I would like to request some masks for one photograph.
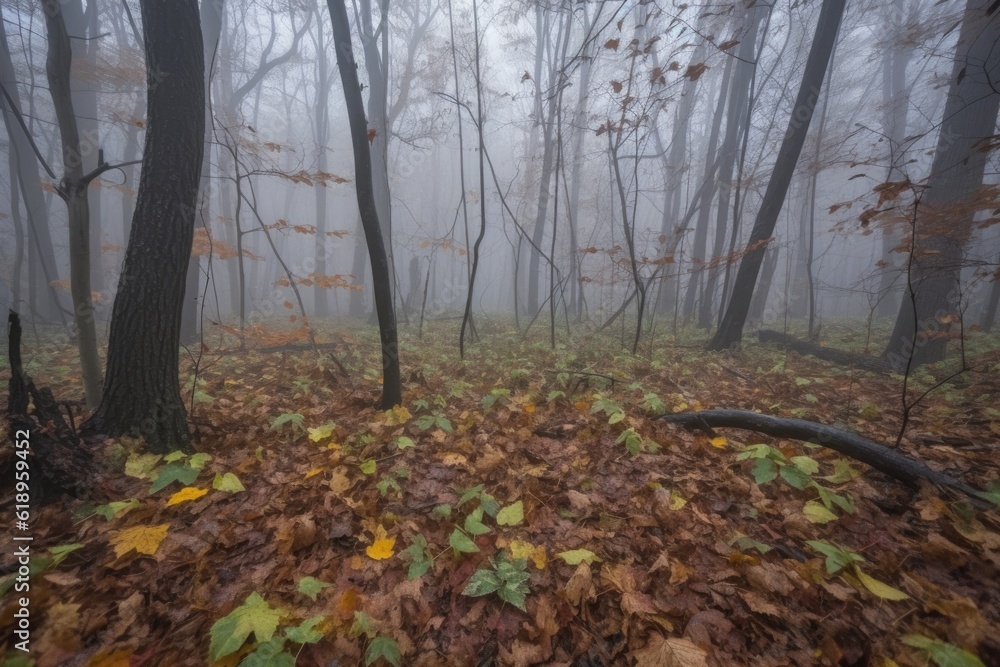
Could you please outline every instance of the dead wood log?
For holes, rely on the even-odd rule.
[[[795,351],[801,354],[811,356],[841,365],[851,366],[876,373],[885,374],[894,371],[892,367],[884,358],[846,352],[818,345],[808,341],[804,341],[779,331],[765,329],[758,332],[758,337],[761,343],[773,343]]]
[[[65,494],[85,498],[94,484],[98,467],[91,452],[63,417],[58,404],[48,387],[37,388],[30,377],[23,370],[20,347],[21,329],[18,313],[10,310],[8,348],[11,370],[7,411],[10,441],[24,440],[27,432],[30,445],[29,466],[31,485],[31,502],[41,504],[52,502]],[[14,467],[17,461],[12,448],[5,451],[0,468]],[[6,482],[15,478],[5,470],[2,479]],[[34,410],[29,416],[29,404],[33,404]]]
[[[778,438],[793,439],[817,444],[864,463],[903,483],[914,486],[922,479],[943,487],[955,489],[978,499],[980,494],[976,489],[947,474],[934,470],[922,462],[857,434],[823,424],[804,420],[780,418],[744,410],[710,410],[704,411],[667,414],[654,418],[684,426],[689,430],[700,430],[714,436],[714,428],[735,428],[757,432]]]

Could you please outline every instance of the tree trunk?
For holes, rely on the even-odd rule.
[[[329,97],[332,79],[328,72],[327,44],[325,38],[323,23],[317,16],[317,85],[314,134],[318,151],[317,162],[317,170],[325,173],[328,167],[327,148],[329,133]],[[316,206],[316,226],[315,249],[316,273],[322,276],[327,274],[327,186],[316,182],[314,186]],[[330,314],[329,301],[329,288],[324,286],[321,281],[316,281],[314,289],[314,309],[316,317],[326,317]],[[317,14],[320,8],[317,4]]]
[[[730,86],[730,80],[734,59],[728,59],[723,73],[719,95],[707,145],[705,168],[703,183],[708,184],[702,196],[695,228],[693,246],[691,252],[691,273],[685,292],[682,314],[686,319],[694,314],[697,292],[702,274],[701,268],[705,261],[711,204],[716,191],[716,185],[714,181],[709,184],[717,157],[718,141]]]
[[[205,112],[205,77],[203,44],[197,0],[141,0],[148,86],[147,101],[148,116],[141,177],[134,219],[110,326],[107,370],[101,404],[84,428],[89,432],[110,435],[133,434],[141,436],[153,451],[189,450],[186,412],[180,396],[179,371],[180,324],[187,268],[191,252],[204,142]]]
[[[0,29],[0,81],[6,94],[0,96],[0,107],[9,139],[9,150],[16,163],[20,191],[23,198],[26,216],[29,266],[29,300],[34,300],[36,292],[40,297],[33,305],[32,311],[44,317],[67,324],[60,296],[53,285],[59,277],[49,225],[49,212],[37,166],[37,158],[25,128],[22,124],[21,103],[5,30]],[[0,6],[0,21],[2,21],[2,6]],[[41,280],[34,280],[39,273]],[[44,283],[39,290],[37,283]]]
[[[70,250],[70,283],[81,368],[87,407],[92,410],[100,402],[101,382],[101,362],[98,350],[94,309],[91,290],[89,185],[93,177],[84,172],[84,156],[71,95],[71,70],[72,54],[71,45],[60,3],[55,0],[40,0],[45,17],[48,38],[47,77],[61,137],[64,174],[59,186],[59,194],[67,204]]]
[[[994,0],[968,0],[964,14],[938,142],[927,186],[914,215],[913,246],[910,261],[909,290],[904,294],[893,332],[883,355],[896,368],[903,369],[944,360],[947,344],[947,329],[960,318],[962,251],[970,236],[976,211],[983,205],[976,200],[983,178],[988,151],[982,150],[981,141],[993,135],[1000,103],[1000,91],[995,83],[1000,80],[1000,14]]]
[[[368,128],[352,45],[351,32],[344,0],[327,0],[333,31],[334,44],[338,57],[338,65],[349,119],[355,164],[356,194],[371,263],[376,312],[378,316],[382,349],[383,381],[382,409],[389,409],[401,403],[401,384],[396,320],[394,308],[390,268],[378,215],[373,187],[372,164],[369,145]]]
[[[721,271],[721,263],[725,245],[725,234],[729,217],[729,204],[741,130],[745,132],[744,121],[755,64],[753,61],[758,30],[766,10],[760,7],[753,7],[748,10],[749,29],[741,38],[735,75],[732,79],[726,118],[726,130],[720,152],[721,161],[717,183],[719,195],[714,239],[712,253],[713,265],[708,268],[707,280],[698,313],[698,326],[705,329],[710,328],[715,304],[715,295]]]
[[[982,328],[985,333],[990,333],[997,315],[998,305],[1000,301],[1000,270],[994,273],[993,280],[989,293],[981,324]],[[996,260],[1000,265],[1000,255]]]
[[[886,182],[902,181],[904,177],[899,167],[906,163],[903,146],[906,137],[909,97],[906,81],[906,69],[914,51],[914,46],[906,31],[908,24],[904,13],[903,0],[894,0],[890,12],[891,16],[898,17],[899,22],[891,26],[896,33],[892,42],[884,50],[882,66],[882,102],[885,109],[883,126],[889,145],[889,165]],[[902,265],[898,259],[900,255],[892,251],[902,243],[902,236],[897,228],[887,222],[881,227],[882,252],[879,276],[879,300],[875,313],[875,317],[888,317],[898,313]]]
[[[808,131],[814,108],[818,100],[837,35],[846,0],[824,0],[798,94],[781,146],[736,278],[733,293],[718,331],[708,346],[712,350],[726,349],[740,342],[750,303],[766,248],[771,238]]]

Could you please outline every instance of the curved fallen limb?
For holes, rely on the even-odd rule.
[[[700,430],[711,433],[713,428],[737,428],[761,433],[775,437],[806,441],[832,449],[844,455],[864,463],[904,483],[915,486],[919,480],[925,480],[941,486],[955,489],[979,499],[979,492],[972,487],[948,475],[929,468],[925,463],[851,432],[814,422],[804,420],[780,418],[744,410],[709,410],[705,411],[667,414],[654,418],[681,425],[690,430]]]

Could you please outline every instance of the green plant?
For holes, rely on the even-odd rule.
[[[270,426],[271,430],[278,430],[287,425],[292,429],[293,433],[296,432],[301,434],[306,433],[306,428],[304,424],[304,418],[302,414],[298,413],[283,413],[273,420]]]
[[[509,560],[505,551],[501,551],[496,556],[489,559],[491,569],[479,569],[470,577],[469,581],[462,594],[468,596],[477,597],[491,594],[495,592],[501,599],[513,605],[522,611],[526,611],[525,604],[526,597],[529,592],[528,582],[530,575],[526,570],[527,558],[521,558]]]

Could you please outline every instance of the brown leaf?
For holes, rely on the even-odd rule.
[[[368,131],[368,139],[370,144],[372,144],[377,134],[377,130],[374,128],[370,128]]]
[[[621,82],[616,80],[611,80],[610,84],[612,88],[615,93],[620,93],[623,87]]]
[[[660,635],[653,635],[647,647],[633,652],[631,656],[637,660],[636,667],[707,667],[707,652],[688,640],[679,638],[666,638]]]
[[[620,40],[616,38],[610,39],[604,44],[604,48],[609,49],[616,51],[619,49]]]

